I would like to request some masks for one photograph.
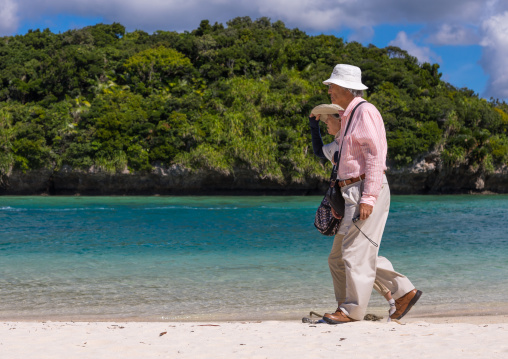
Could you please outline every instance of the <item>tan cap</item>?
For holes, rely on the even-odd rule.
[[[339,114],[339,111],[344,111],[344,110],[341,106],[334,104],[322,104],[313,108],[311,112],[312,114],[316,115],[321,114],[319,115],[335,114]]]

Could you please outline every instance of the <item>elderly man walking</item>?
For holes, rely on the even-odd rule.
[[[362,99],[363,93],[367,88],[361,81],[361,71],[358,67],[339,63],[334,69],[330,78],[322,83],[328,85],[331,102],[345,109],[342,119],[341,129],[336,149],[340,149],[338,177],[345,202],[345,213],[338,233],[335,237],[331,252],[328,260],[333,282],[338,307],[335,313],[327,313],[322,319],[331,324],[339,324],[363,319],[372,291],[375,278],[389,289],[396,303],[396,311],[390,316],[393,320],[402,318],[418,300],[421,294],[405,276],[396,272],[388,259],[378,256],[379,247],[388,215],[390,203],[390,191],[385,173],[386,167],[387,143],[383,120],[376,107]]]

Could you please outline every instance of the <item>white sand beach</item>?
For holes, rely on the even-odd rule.
[[[380,321],[375,322],[365,321],[340,325],[306,324],[296,321],[223,322],[13,322],[0,322],[0,357],[8,359],[27,358],[191,358],[390,358],[508,358],[508,315],[498,316],[431,318],[410,318],[399,323]]]

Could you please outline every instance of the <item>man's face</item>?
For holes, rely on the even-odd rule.
[[[349,93],[346,89],[339,86],[335,84],[331,84],[329,85],[328,94],[330,95],[331,101],[333,104],[342,105],[344,102],[345,96]]]

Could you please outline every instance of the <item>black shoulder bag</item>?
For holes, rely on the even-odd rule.
[[[330,178],[330,184],[321,203],[316,212],[314,224],[320,233],[329,236],[335,235],[338,231],[342,220],[335,218],[332,213],[332,207],[340,217],[344,217],[345,203],[340,187],[337,182],[338,172],[342,147],[344,141],[350,125],[352,123],[356,109],[362,104],[367,101],[363,101],[356,105],[352,112],[351,117],[346,128],[341,145],[340,152],[336,151],[334,154],[334,161],[335,161]]]

